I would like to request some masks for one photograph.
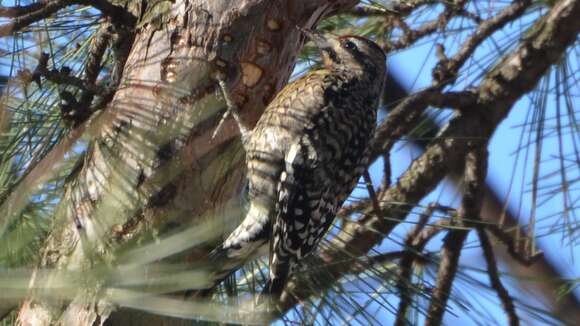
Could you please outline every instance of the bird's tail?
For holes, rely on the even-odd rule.
[[[267,302],[271,303],[275,303],[279,301],[282,294],[286,285],[290,271],[289,264],[280,264],[276,266],[271,266],[272,269],[270,271],[269,279],[265,285],[258,299],[258,304],[266,303]]]
[[[212,250],[208,256],[208,263],[210,266],[212,278],[211,283],[210,282],[212,289],[219,284],[240,268],[246,263],[246,257],[240,256],[231,256],[230,253],[231,249],[226,249],[222,244]]]
[[[268,211],[256,206],[251,206],[244,220],[230,235],[223,243],[209,253],[207,260],[211,277],[208,287],[213,288],[242,267],[245,263],[258,257],[267,254],[268,250],[269,236],[270,228],[269,224]]]
[[[201,299],[210,297],[213,293],[216,287],[230,276],[244,264],[245,260],[232,258],[228,257],[228,250],[223,247],[221,244],[220,246],[211,251],[207,258],[207,262],[209,269],[210,278],[205,289],[200,289],[188,291],[186,293],[186,297],[191,298],[196,298]]]
[[[284,288],[286,284],[286,277],[279,277],[277,278],[270,278],[267,282],[265,286],[260,295],[261,299],[263,296],[264,298],[268,297],[274,300],[278,300],[281,295]]]

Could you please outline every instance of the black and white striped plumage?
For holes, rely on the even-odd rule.
[[[310,32],[306,32],[321,50],[324,66],[287,85],[268,106],[253,131],[245,147],[248,172],[250,208],[243,222],[212,255],[228,259],[230,264],[223,264],[216,276],[219,280],[248,260],[270,249],[270,281],[264,291],[277,298],[281,292],[289,275],[298,262],[314,250],[331,224],[338,209],[354,188],[366,166],[368,158],[368,146],[375,129],[376,111],[383,87],[385,75],[385,54],[376,44],[366,39],[354,36],[337,37]]]

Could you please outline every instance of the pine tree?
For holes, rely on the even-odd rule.
[[[0,314],[5,324],[38,325],[132,325],[179,325],[201,320],[229,323],[263,323],[277,319],[291,323],[440,324],[455,313],[483,324],[540,322],[576,324],[580,319],[574,280],[565,280],[543,257],[535,240],[555,232],[562,237],[562,247],[574,251],[578,242],[578,128],[577,124],[579,0],[541,1],[397,1],[313,0],[309,1],[93,0],[5,1],[0,9],[1,65],[0,164]],[[326,239],[290,281],[281,311],[260,311],[253,299],[265,282],[267,256],[251,263],[220,285],[211,297],[201,298],[195,290],[204,288],[208,281],[207,253],[238,225],[244,210],[245,176],[244,154],[235,120],[227,117],[217,133],[216,129],[228,107],[217,81],[224,79],[244,122],[252,127],[275,94],[292,78],[318,66],[318,56],[296,26],[340,35],[353,34],[373,39],[388,53],[391,75],[382,99],[383,111],[373,143],[373,170],[340,212]],[[506,139],[516,156],[509,188],[499,190],[511,196],[503,199],[485,182],[491,157],[502,151],[492,137],[511,113],[525,110],[527,118],[519,127],[520,139]],[[393,78],[417,78],[412,73],[398,69],[392,57],[410,61],[421,48],[430,49],[419,73],[430,81],[419,89],[404,90]],[[529,305],[512,284],[514,278],[522,286],[533,286],[552,307]],[[415,146],[419,152],[408,167],[394,158],[406,146]],[[462,263],[460,256],[475,251],[481,254],[483,263],[478,268]],[[549,216],[540,211],[547,201],[561,208]],[[504,315],[489,315],[484,300],[504,311]],[[510,278],[498,265],[498,260],[509,266]],[[529,210],[513,208],[528,200]],[[373,185],[372,178],[382,177],[382,183]],[[448,202],[441,196],[459,198]]]

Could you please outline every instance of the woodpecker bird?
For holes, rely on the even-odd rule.
[[[333,222],[336,212],[355,187],[368,162],[369,154],[369,143],[374,133],[378,103],[384,86],[386,58],[380,47],[368,39],[356,36],[335,36],[302,30],[320,50],[324,68],[311,72],[283,88],[268,106],[255,127],[246,138],[245,144],[250,205],[244,220],[210,256],[215,260],[218,269],[215,273],[216,284],[249,260],[269,251],[269,280],[263,291],[275,299],[279,298],[289,276],[300,261],[314,250]]]

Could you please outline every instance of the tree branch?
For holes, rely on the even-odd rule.
[[[38,64],[33,73],[35,79],[37,75],[43,77],[56,84],[73,86],[91,94],[102,95],[108,93],[107,88],[95,85],[93,80],[92,84],[89,80],[83,79],[70,75],[71,71],[68,67],[62,67],[60,71],[53,69],[47,69],[48,53],[42,53]]]
[[[64,8],[73,5],[82,5],[91,6],[98,10],[105,16],[109,17],[114,25],[121,25],[134,26],[137,20],[136,17],[120,6],[114,5],[105,0],[48,0],[25,6],[5,7],[0,7],[0,17],[13,17],[12,21],[0,26],[0,37],[7,36],[19,31],[28,26],[36,22],[49,17]]]
[[[444,244],[441,250],[441,258],[437,275],[437,281],[432,296],[427,315],[426,325],[441,325],[444,313],[447,307],[447,302],[450,295],[454,279],[457,271],[459,259],[462,251],[464,242],[470,230],[460,229],[452,229],[443,240]],[[465,157],[464,180],[466,189],[463,197],[461,206],[458,211],[456,223],[460,226],[464,226],[473,225],[468,220],[476,221],[480,220],[480,213],[485,185],[485,179],[487,172],[487,163],[488,157],[486,148],[488,146],[486,141],[479,140],[478,142],[483,144],[474,144],[475,148],[470,149]]]
[[[76,0],[75,2],[82,5],[91,6],[98,10],[105,16],[109,17],[114,25],[119,26],[133,26],[137,23],[137,18],[127,10],[120,6],[112,4],[110,1],[104,0]]]
[[[47,1],[41,1],[30,4],[22,6],[18,5],[18,6],[7,7],[1,6],[0,9],[0,17],[11,17],[22,16],[39,10],[43,8],[47,5]]]
[[[520,16],[530,4],[529,0],[515,2],[503,10],[497,15],[481,23],[476,31],[466,41],[456,55],[451,59],[441,60],[433,71],[434,79],[434,85],[405,99],[391,111],[385,122],[379,126],[374,140],[372,160],[391,147],[395,140],[408,133],[418,122],[425,109],[430,105],[437,107],[450,107],[456,109],[469,107],[476,100],[470,91],[456,92],[441,94],[442,87],[454,81],[454,77],[465,61],[486,38],[515,18]],[[419,30],[434,30],[442,20],[448,18],[463,7],[449,7],[436,21],[429,23]],[[413,41],[417,39],[415,34]]]
[[[344,13],[359,17],[377,16],[394,15],[398,17],[403,17],[408,15],[418,8],[422,6],[435,4],[440,1],[434,0],[410,0],[408,1],[401,1],[391,2],[387,8],[382,8],[378,7],[361,5],[346,11]]]
[[[504,9],[496,15],[480,23],[477,29],[463,44],[458,52],[450,59],[441,60],[433,71],[434,83],[444,83],[448,84],[455,81],[458,72],[465,62],[474,52],[478,46],[492,34],[502,28],[507,24],[523,14],[527,8],[531,5],[532,0],[516,1],[512,4]]]
[[[439,27],[447,25],[444,23],[448,21],[460,10],[463,10],[466,1],[462,0],[452,4],[450,3],[446,4],[445,9],[435,20],[426,23],[414,30],[409,27],[401,18],[397,17],[392,20],[395,27],[399,27],[403,32],[403,36],[395,42],[390,42],[385,45],[385,51],[390,52],[399,49],[406,48],[420,39],[435,32]]]
[[[486,261],[488,274],[492,288],[496,291],[504,309],[507,315],[510,326],[515,326],[519,325],[519,319],[516,312],[515,306],[511,297],[503,285],[500,278],[494,253],[489,239],[484,229],[479,226],[476,230],[481,243],[484,256]]]
[[[28,26],[33,23],[49,17],[58,11],[74,3],[74,0],[53,0],[51,1],[43,2],[42,5],[32,5],[21,7],[3,8],[4,11],[10,13],[18,13],[23,14],[14,17],[13,21],[0,26],[0,37],[9,35],[15,32],[19,31],[23,28]]]
[[[98,75],[102,68],[101,62],[106,50],[110,43],[112,36],[111,29],[113,28],[108,24],[104,24],[100,29],[96,35],[92,43],[89,51],[89,55],[85,67],[85,78],[88,83],[93,84],[96,82]]]
[[[426,229],[425,227],[433,212],[438,208],[437,204],[430,204],[427,208],[421,215],[417,224],[409,233],[405,239],[405,249],[400,264],[399,278],[397,283],[397,287],[399,291],[400,300],[394,325],[401,326],[408,324],[407,318],[408,310],[412,302],[412,293],[411,289],[413,285],[411,280],[413,269],[413,265],[430,239],[440,231],[444,229],[437,226],[439,225],[443,226],[449,222],[446,220],[441,220]]]
[[[526,239],[522,239],[520,227],[515,227],[512,232],[505,231],[499,225],[491,224],[484,227],[497,238],[500,242],[506,246],[507,252],[512,258],[525,266],[530,266],[540,258],[544,255],[541,251],[533,253],[526,247],[527,242]]]

